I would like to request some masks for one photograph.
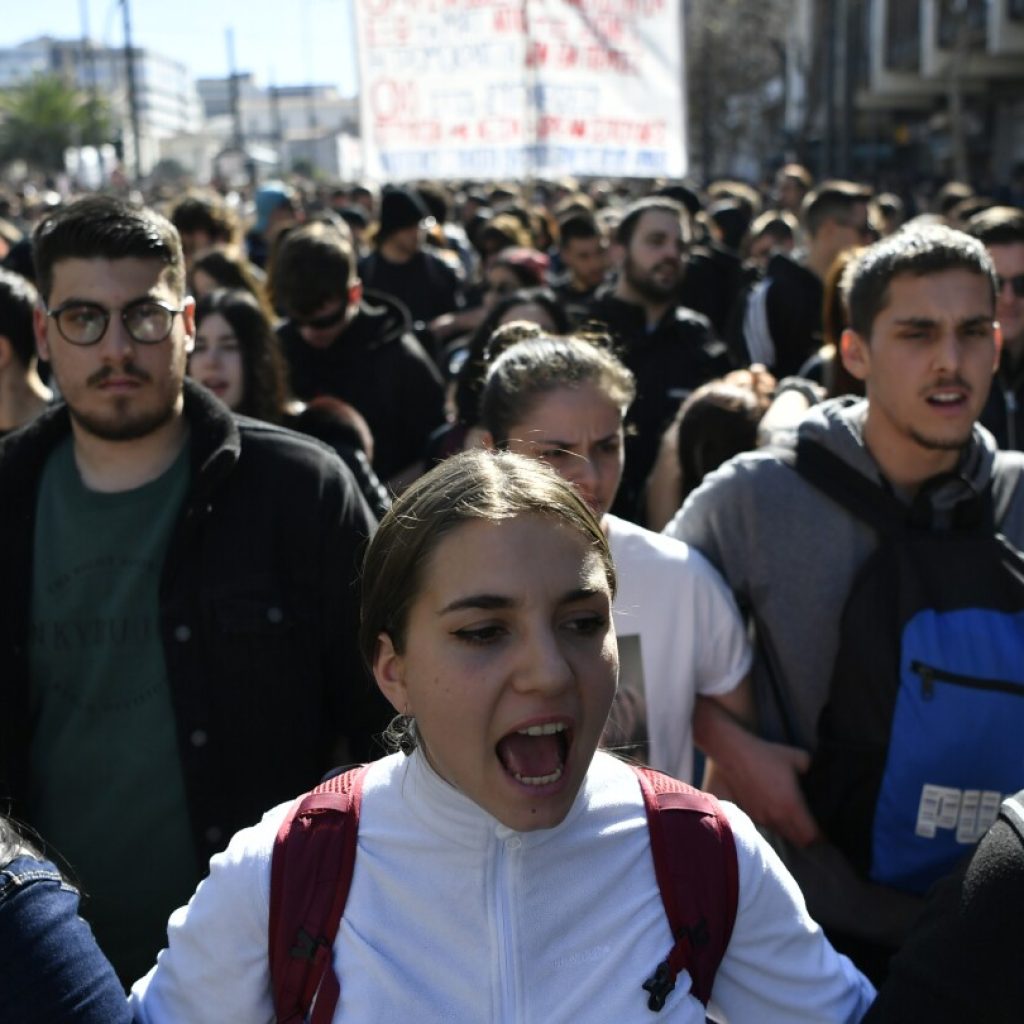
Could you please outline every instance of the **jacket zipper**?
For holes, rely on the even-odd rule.
[[[499,839],[497,853],[498,868],[496,873],[499,888],[497,905],[498,927],[498,936],[501,947],[501,977],[502,1005],[500,1009],[500,1020],[510,1022],[518,1021],[520,1012],[518,995],[519,979],[516,975],[514,946],[515,938],[512,933],[514,919],[510,878],[512,867],[512,858],[509,853],[506,839]]]
[[[914,659],[910,666],[911,670],[921,678],[923,696],[928,700],[933,699],[936,682],[951,684],[984,691],[1007,693],[1014,696],[1024,697],[1024,684],[1008,681],[970,676],[931,666]]]

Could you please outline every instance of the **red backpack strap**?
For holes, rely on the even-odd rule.
[[[310,1007],[316,1001],[312,1024],[330,1021],[341,991],[332,964],[333,945],[347,900],[355,863],[361,793],[367,765],[330,777],[292,805],[278,832],[272,858],[269,929],[269,961],[276,1019],[281,1024],[296,1024],[305,1020]]]
[[[651,850],[658,885],[675,942],[668,955],[642,987],[649,993],[648,1006],[653,1011],[661,1010],[669,993],[674,989],[678,973],[685,969],[690,973],[693,994],[706,1006],[709,1001],[717,970],[728,945],[735,921],[738,898],[738,869],[733,832],[717,799],[677,780],[650,769],[634,766],[643,794],[649,829]]]

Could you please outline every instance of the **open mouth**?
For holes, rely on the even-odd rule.
[[[550,785],[559,781],[563,774],[572,741],[572,732],[563,722],[547,722],[526,727],[510,733],[501,739],[496,746],[495,751],[506,772],[521,785],[536,787]]]
[[[942,390],[931,393],[927,396],[926,400],[928,404],[937,409],[945,409],[954,410],[963,407],[967,401],[967,396],[965,392],[960,390]]]

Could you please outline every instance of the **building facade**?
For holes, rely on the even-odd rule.
[[[159,141],[183,132],[195,132],[200,126],[201,110],[193,79],[184,63],[144,48],[132,48],[131,67],[134,74],[139,150],[137,165],[129,85],[128,62],[124,48],[105,47],[87,39],[69,40],[41,37],[12,47],[0,48],[0,88],[14,87],[38,74],[56,74],[82,90],[95,93],[108,101],[112,109],[126,166],[145,175],[159,159]]]

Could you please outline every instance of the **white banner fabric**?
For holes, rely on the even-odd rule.
[[[562,175],[682,178],[687,172],[681,0],[356,0],[362,127],[366,175],[377,180],[554,178]]]

